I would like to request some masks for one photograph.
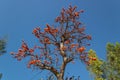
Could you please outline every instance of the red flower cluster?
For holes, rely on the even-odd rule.
[[[80,16],[79,15],[80,12],[74,12],[75,17],[76,16]]]
[[[34,28],[32,32],[37,38],[41,38],[40,37],[39,33],[40,29],[39,27],[35,28]]]
[[[47,28],[44,28],[44,31],[51,34],[55,35],[58,31],[58,29],[51,28],[48,24],[46,24]]]
[[[29,65],[33,65],[37,63],[40,63],[42,61],[38,60],[31,60],[29,63]]]
[[[70,42],[70,40],[66,40],[65,43],[65,44],[69,44]]]
[[[31,66],[32,65],[34,65],[38,63],[42,63],[41,62],[40,60],[32,60],[28,63],[27,67],[28,66],[29,69]]]
[[[18,58],[16,59],[20,61],[22,58],[26,57],[26,52],[29,52],[31,55],[34,51],[34,49],[33,48],[29,49],[26,43],[23,41],[21,47],[16,54],[13,52],[11,52],[11,56],[12,55],[16,58]]]
[[[83,46],[79,48],[77,48],[77,51],[83,53],[81,52],[85,51],[85,47]]]
[[[89,40],[91,40],[92,39],[90,35],[88,35],[87,38]]]
[[[23,41],[20,49],[19,49],[17,54],[16,54],[13,52],[11,52],[12,55],[16,55],[13,57],[18,58],[16,59],[20,61],[24,56],[25,58],[25,51],[26,53],[29,49],[26,43]]]
[[[77,44],[71,44],[70,47],[71,48],[77,47],[79,45]]]
[[[25,52],[29,50],[29,49],[26,43],[23,41],[22,44],[21,49]]]
[[[81,13],[85,12],[83,10],[79,11],[76,11],[77,6],[76,8],[76,6],[72,7],[70,4],[69,9],[65,10],[64,7],[61,12],[61,16],[59,16],[54,20],[57,22],[61,22],[59,23],[63,22],[67,22],[65,21],[70,20],[74,22],[76,18],[78,18],[80,14]],[[69,17],[68,18],[68,16],[69,16]]]
[[[86,63],[88,66],[94,62],[92,61],[96,61],[98,59],[96,57],[90,56],[89,56],[87,61],[86,62]]]
[[[15,55],[15,59],[16,57],[19,62],[22,58],[23,57],[25,57],[25,52],[23,51],[25,50],[19,49],[17,54]]]
[[[44,38],[44,43],[49,44],[51,43],[49,39],[50,38]]]
[[[90,57],[92,56],[88,57],[89,59],[90,60],[94,60],[92,61],[98,60],[94,57]]]
[[[47,28],[44,28],[44,31],[49,33],[51,29],[51,27],[47,24],[46,23]]]
[[[35,50],[31,48],[30,50],[29,48],[29,53],[33,53],[34,51]]]

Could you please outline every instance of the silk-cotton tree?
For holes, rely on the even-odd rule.
[[[77,7],[75,5],[74,7],[70,5],[68,9],[62,9],[59,16],[55,19],[56,25],[57,26],[46,24],[46,26],[43,30],[39,27],[34,28],[32,32],[33,34],[38,40],[40,44],[38,45],[36,45],[31,48],[28,45],[25,41],[22,41],[22,44],[20,48],[17,53],[12,52],[11,54],[18,60],[20,60],[26,58],[26,57],[30,57],[30,61],[29,61],[27,66],[30,68],[33,66],[38,68],[41,70],[47,70],[53,73],[57,79],[58,80],[64,80],[64,75],[66,67],[68,64],[69,63],[75,60],[75,59],[79,59],[86,63],[88,63],[86,59],[87,56],[86,47],[87,46],[89,45],[88,41],[91,40],[91,36],[84,33],[85,29],[85,28],[83,24],[81,23],[80,18],[81,13],[83,13],[83,10],[81,10],[77,11]]]

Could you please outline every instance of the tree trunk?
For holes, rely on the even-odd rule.
[[[57,75],[57,80],[65,80],[63,78],[63,74],[61,73]]]

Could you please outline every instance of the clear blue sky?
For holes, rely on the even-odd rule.
[[[40,74],[36,76],[35,75],[40,71],[29,69],[28,70],[26,66],[27,62],[26,60],[19,62],[17,60],[13,59],[11,55],[9,54],[11,51],[15,51],[15,53],[20,46],[22,38],[23,39],[29,44],[32,46],[36,42],[36,38],[32,35],[32,29],[37,26],[39,26],[44,27],[46,23],[53,24],[54,24],[54,18],[58,15],[62,7],[68,7],[69,4],[76,5],[78,6],[78,9],[84,9],[85,11],[86,12],[81,15],[81,21],[85,23],[86,27],[86,32],[92,35],[92,38],[91,45],[88,49],[92,48],[96,51],[98,56],[104,59],[105,59],[105,47],[107,42],[113,42],[111,43],[120,42],[120,0],[0,0],[0,37],[4,36],[2,35],[7,35],[8,37],[7,49],[7,53],[4,55],[0,57],[0,72],[4,74],[2,80],[37,80],[41,77],[45,77],[46,73]],[[68,66],[66,72],[70,72],[69,76],[70,75],[81,76],[81,80],[92,80],[92,78],[88,72],[87,71],[84,65],[79,62],[76,63],[76,64]]]

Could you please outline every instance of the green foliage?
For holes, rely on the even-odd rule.
[[[0,42],[0,55],[1,55],[6,52],[5,47],[6,49],[6,41],[3,39],[1,39]]]
[[[89,61],[88,59],[89,62],[89,66],[88,64],[87,68],[91,73],[95,75],[95,78],[93,79],[98,80],[105,80],[102,78],[103,72],[101,68],[102,64],[103,66],[103,61],[98,59],[98,58],[95,51],[91,50],[88,52]],[[91,58],[95,58],[95,60],[94,60]]]
[[[1,80],[2,76],[2,73],[0,73],[0,80]]]
[[[5,49],[6,47],[6,43],[5,39],[0,39],[0,56],[7,51]],[[1,80],[2,76],[2,73],[0,73],[0,80]]]
[[[107,70],[106,68],[107,72],[107,76],[108,80],[120,80],[120,43],[117,42],[116,45],[109,43],[107,45],[107,59],[106,64]]]
[[[106,59],[107,57],[106,61],[103,61],[99,59],[98,58],[96,55],[96,53],[92,50],[89,51],[88,55],[91,56],[95,56],[97,58],[96,61],[92,61],[88,67],[87,65],[88,70],[93,74],[94,74],[94,80],[120,80],[120,58],[119,60],[120,56],[120,43],[116,43],[116,45],[109,43],[108,43],[106,48],[107,50],[107,52]]]

